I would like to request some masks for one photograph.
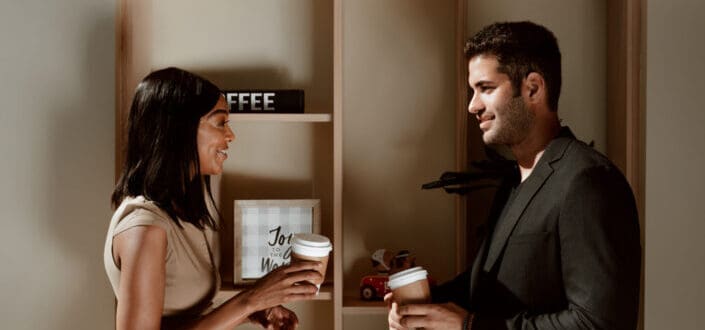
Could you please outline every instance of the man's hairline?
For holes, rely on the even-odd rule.
[[[512,78],[508,72],[501,70],[501,69],[506,66],[502,64],[499,56],[492,52],[486,51],[484,52],[479,52],[469,57],[466,56],[468,64],[474,59],[480,57],[494,58],[497,62],[495,69],[497,73],[506,75],[509,79],[512,90],[513,95],[517,96],[517,93],[520,93],[521,85],[518,91],[515,85]],[[557,106],[555,110],[551,107],[550,102],[547,97],[546,104],[551,112],[558,112]],[[545,76],[540,72],[530,70],[527,74],[534,73],[541,75],[544,80]],[[522,78],[522,82],[525,78]]]

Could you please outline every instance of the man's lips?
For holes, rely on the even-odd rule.
[[[492,115],[482,115],[484,116],[479,116],[477,119],[479,123],[479,127],[484,130],[489,129],[489,128],[491,124],[492,120],[494,120],[494,116]]]

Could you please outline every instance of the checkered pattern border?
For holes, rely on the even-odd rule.
[[[289,240],[290,234],[304,232],[312,232],[313,209],[309,207],[242,207],[242,247],[241,251],[242,269],[241,275],[243,279],[255,279],[264,275],[268,272],[267,268],[277,268],[271,266],[279,266],[289,263],[289,255],[285,253],[290,248]],[[268,242],[275,240],[276,230],[281,225],[279,235],[287,238],[283,245],[270,246]]]

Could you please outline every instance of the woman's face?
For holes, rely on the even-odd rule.
[[[201,117],[198,129],[197,138],[197,142],[200,170],[202,175],[217,175],[222,173],[223,169],[223,163],[228,156],[227,152],[228,144],[235,139],[234,134],[228,125],[229,119],[229,108],[222,94],[216,105],[205,115]]]

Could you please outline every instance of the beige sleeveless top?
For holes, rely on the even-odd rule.
[[[166,231],[167,241],[165,293],[163,311],[163,316],[190,315],[197,315],[208,307],[219,288],[220,280],[216,265],[217,257],[213,255],[212,251],[217,251],[215,243],[217,239],[215,232],[209,229],[201,230],[187,222],[181,222],[182,228],[172,221],[167,214],[152,202],[147,200],[142,196],[126,198],[115,212],[110,223],[104,249],[104,263],[107,274],[117,299],[120,285],[120,271],[115,262],[112,251],[113,237],[126,230],[138,226],[159,226]]]

